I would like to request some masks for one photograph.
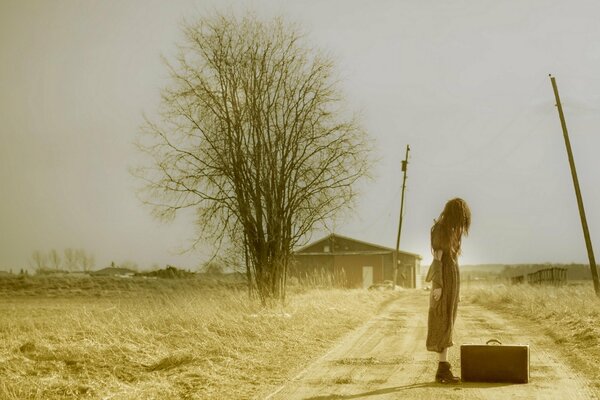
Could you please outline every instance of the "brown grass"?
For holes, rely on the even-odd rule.
[[[191,288],[185,284],[176,291],[176,283],[168,282],[166,290],[138,291],[136,296],[114,294],[102,297],[70,296],[52,298],[27,296],[5,297],[0,304],[0,399],[56,399],[79,398],[143,399],[244,399],[257,397],[279,384],[290,374],[330,347],[333,341],[373,315],[382,303],[394,297],[395,293],[360,290],[311,290],[290,295],[287,306],[264,308],[249,300],[245,291],[230,289]]]
[[[74,274],[61,276],[44,275],[0,277],[0,297],[64,297],[105,297],[109,298],[144,297],[152,297],[156,294],[175,293],[191,290],[220,289],[224,288],[237,289],[245,289],[245,283],[229,278],[225,275],[209,277],[195,277],[187,279],[160,279],[153,277],[139,277],[125,278],[109,276],[102,276],[78,275]]]
[[[469,300],[482,305],[492,310],[519,316],[536,322],[542,331],[554,340],[556,347],[569,362],[574,369],[587,376],[592,382],[596,382],[596,386],[600,388],[600,371],[598,367],[600,359],[600,299],[595,296],[592,285],[590,281],[574,283],[560,288],[551,286],[509,285],[487,285],[469,289],[466,294]]]

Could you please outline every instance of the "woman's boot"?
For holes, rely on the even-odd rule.
[[[449,384],[458,383],[460,380],[460,378],[453,375],[450,368],[450,363],[446,361],[442,362],[439,362],[438,367],[435,378],[437,382],[446,384],[449,383]]]

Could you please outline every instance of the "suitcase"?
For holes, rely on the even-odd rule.
[[[461,375],[461,380],[465,382],[494,382],[529,383],[529,345],[504,345],[495,339],[490,339],[485,345],[469,344],[461,345],[460,351]]]

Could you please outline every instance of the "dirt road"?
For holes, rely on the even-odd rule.
[[[344,338],[327,353],[275,391],[267,395],[266,399],[306,400],[347,399],[510,399],[598,399],[585,379],[562,361],[559,352],[555,351],[553,341],[545,336],[536,325],[520,319],[508,318],[464,301],[459,306],[454,347],[450,349],[450,359],[455,373],[460,374],[459,343],[483,343],[490,338],[496,338],[505,343],[525,343],[530,345],[530,384],[500,384],[462,383],[458,385],[442,385],[434,382],[434,376],[437,365],[436,354],[426,351],[424,345],[426,336],[428,295],[425,291],[406,291],[380,314]]]

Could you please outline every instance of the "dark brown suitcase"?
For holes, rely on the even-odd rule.
[[[485,345],[469,344],[461,345],[461,380],[465,382],[494,382],[529,383],[529,345],[504,345],[495,339],[491,339]]]

